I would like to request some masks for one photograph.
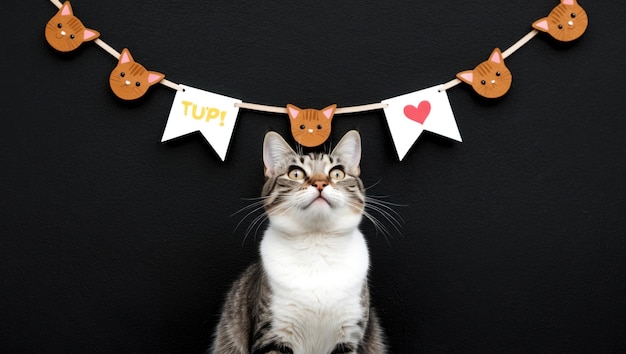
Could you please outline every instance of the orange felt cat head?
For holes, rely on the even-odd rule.
[[[475,69],[461,72],[456,75],[459,80],[471,85],[476,92],[480,95],[487,98],[497,98],[503,96],[510,89],[512,81],[512,74],[506,66],[500,50],[497,47],[491,54],[488,60],[479,64]]]
[[[315,147],[324,143],[330,135],[331,129],[331,123],[336,107],[336,103],[321,110],[311,109],[301,109],[293,105],[287,104],[287,111],[290,118],[292,134],[296,142],[306,147]]]
[[[110,86],[117,97],[126,100],[134,100],[143,96],[147,91],[149,87],[157,83],[163,79],[165,75],[161,73],[147,70],[140,64],[134,61],[128,49],[124,48],[119,58],[118,63],[111,73],[109,80]]]
[[[584,9],[578,4],[576,0],[561,0],[561,3],[554,8],[547,17],[542,18],[534,22],[532,27],[540,31],[549,33],[555,39],[565,42],[572,41],[580,37],[585,31],[588,25],[588,17]]]
[[[66,1],[59,10],[56,15],[49,20],[45,28],[45,36],[48,43],[55,49],[62,52],[67,52],[75,50],[84,42],[93,40],[99,37],[99,32],[85,27],[79,19],[74,15],[69,1]]]

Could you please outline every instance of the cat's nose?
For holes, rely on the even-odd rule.
[[[313,133],[314,130],[312,129],[308,129],[309,134],[310,133]]]
[[[64,36],[66,35],[66,32],[65,31],[61,31],[61,35]]]
[[[568,26],[573,27],[574,24],[573,21],[569,20],[571,21],[568,21]]]
[[[130,81],[126,80],[125,83],[126,85],[130,85],[132,83]]]
[[[312,184],[317,188],[317,190],[321,192],[328,184],[322,181],[317,181]]]

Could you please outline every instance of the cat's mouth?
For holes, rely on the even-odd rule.
[[[332,207],[331,203],[325,198],[320,194],[319,196],[312,200],[309,204],[305,206],[305,209],[318,205],[325,205],[331,207]]]

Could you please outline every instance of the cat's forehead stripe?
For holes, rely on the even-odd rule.
[[[567,9],[563,6],[558,6],[554,8],[554,14],[558,16],[563,16],[565,13]]]
[[[79,30],[83,27],[82,26],[80,22],[77,18],[70,18],[68,22],[68,26],[69,26],[75,31],[81,31]]]
[[[133,63],[131,67],[130,72],[133,75],[142,75],[145,70],[141,65],[137,63]]]
[[[478,73],[483,76],[488,74],[491,71],[492,67],[491,63],[487,61],[488,62],[483,62],[481,66],[480,64],[477,68]]]

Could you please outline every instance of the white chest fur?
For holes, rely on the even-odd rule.
[[[296,354],[310,354],[331,353],[336,343],[358,342],[363,333],[357,323],[363,320],[363,309],[361,303],[361,296],[369,265],[369,257],[366,244],[362,234],[357,230],[341,236],[316,234],[289,237],[271,228],[265,233],[261,246],[261,256],[273,293],[271,307],[273,315],[273,329],[284,343],[290,345]]]

